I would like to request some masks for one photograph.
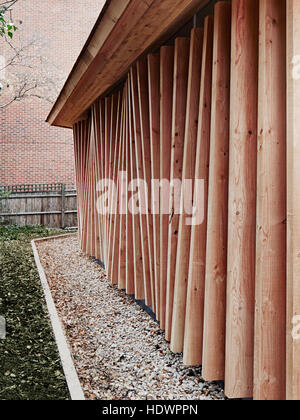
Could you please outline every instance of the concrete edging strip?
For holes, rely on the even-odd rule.
[[[44,293],[49,314],[56,342],[59,352],[64,372],[71,397],[72,400],[85,400],[84,394],[77,374],[71,354],[64,332],[63,327],[59,318],[52,296],[44,270],[41,264],[36,246],[35,241],[43,241],[47,239],[46,238],[31,241],[35,262],[38,270],[41,283]]]

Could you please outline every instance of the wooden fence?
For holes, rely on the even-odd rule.
[[[104,261],[111,282],[152,306],[173,352],[182,352],[186,365],[203,365],[203,375],[206,380],[225,380],[225,393],[231,398],[279,399],[300,398],[300,342],[292,338],[293,317],[299,315],[299,221],[298,153],[295,145],[299,138],[299,88],[289,67],[299,46],[300,1],[268,0],[235,0],[216,4],[214,16],[206,17],[204,28],[194,28],[190,37],[175,39],[174,45],[162,46],[159,51],[141,59],[132,66],[122,90],[99,100],[91,107],[89,119],[75,123],[74,130],[81,246],[84,251]],[[125,195],[131,196],[118,179],[118,172],[127,170],[128,182],[139,177],[150,185],[152,179],[204,179],[204,223],[190,226],[186,222],[186,214],[175,214],[171,196],[168,215],[148,211],[137,215],[119,211],[119,200]],[[117,186],[117,207],[112,202],[112,190],[108,188],[110,214],[98,214],[96,184],[100,178],[111,178]],[[288,144],[286,133],[286,120],[289,120]],[[287,222],[290,234],[287,248]],[[285,85],[288,74],[289,94]],[[291,212],[287,214],[287,197]],[[287,144],[289,150],[287,166],[286,156]],[[149,193],[148,206],[152,198]]]
[[[57,228],[73,227],[77,226],[77,195],[73,185],[59,184],[32,184],[28,185],[0,186],[0,223],[23,225],[44,225],[48,227]]]

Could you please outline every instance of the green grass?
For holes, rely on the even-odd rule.
[[[38,273],[34,261],[30,241],[35,238],[51,236],[62,232],[40,227],[0,226],[0,314],[6,318],[6,340],[0,340],[0,400],[65,400],[70,398],[57,349],[47,313],[46,305],[41,287]]]

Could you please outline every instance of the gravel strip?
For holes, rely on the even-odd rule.
[[[204,381],[201,376],[201,368],[193,368],[185,367],[182,362],[182,354],[173,354],[164,338],[164,334],[156,323],[126,294],[110,284],[103,269],[93,260],[82,253],[74,236],[47,242],[42,242],[37,245],[41,262],[44,268],[57,309],[63,323],[80,381],[87,399],[116,400],[140,399],[159,400],[215,400],[224,399],[223,389],[216,384]]]

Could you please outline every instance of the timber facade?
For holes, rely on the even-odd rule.
[[[73,128],[78,196],[79,239],[83,251],[103,261],[110,281],[153,309],[173,352],[183,352],[184,364],[202,365],[204,380],[225,380],[225,393],[229,398],[282,399],[300,399],[300,342],[297,325],[300,318],[300,188],[297,178],[300,173],[300,72],[298,67],[300,52],[300,0],[243,0],[221,1],[181,0],[112,0],[107,2],[48,119],[51,125]],[[182,181],[177,207],[175,188],[158,192],[152,180]],[[192,196],[188,212],[183,204],[191,186]],[[201,208],[199,219],[193,222],[196,208]],[[134,202],[140,209],[134,212]]]

